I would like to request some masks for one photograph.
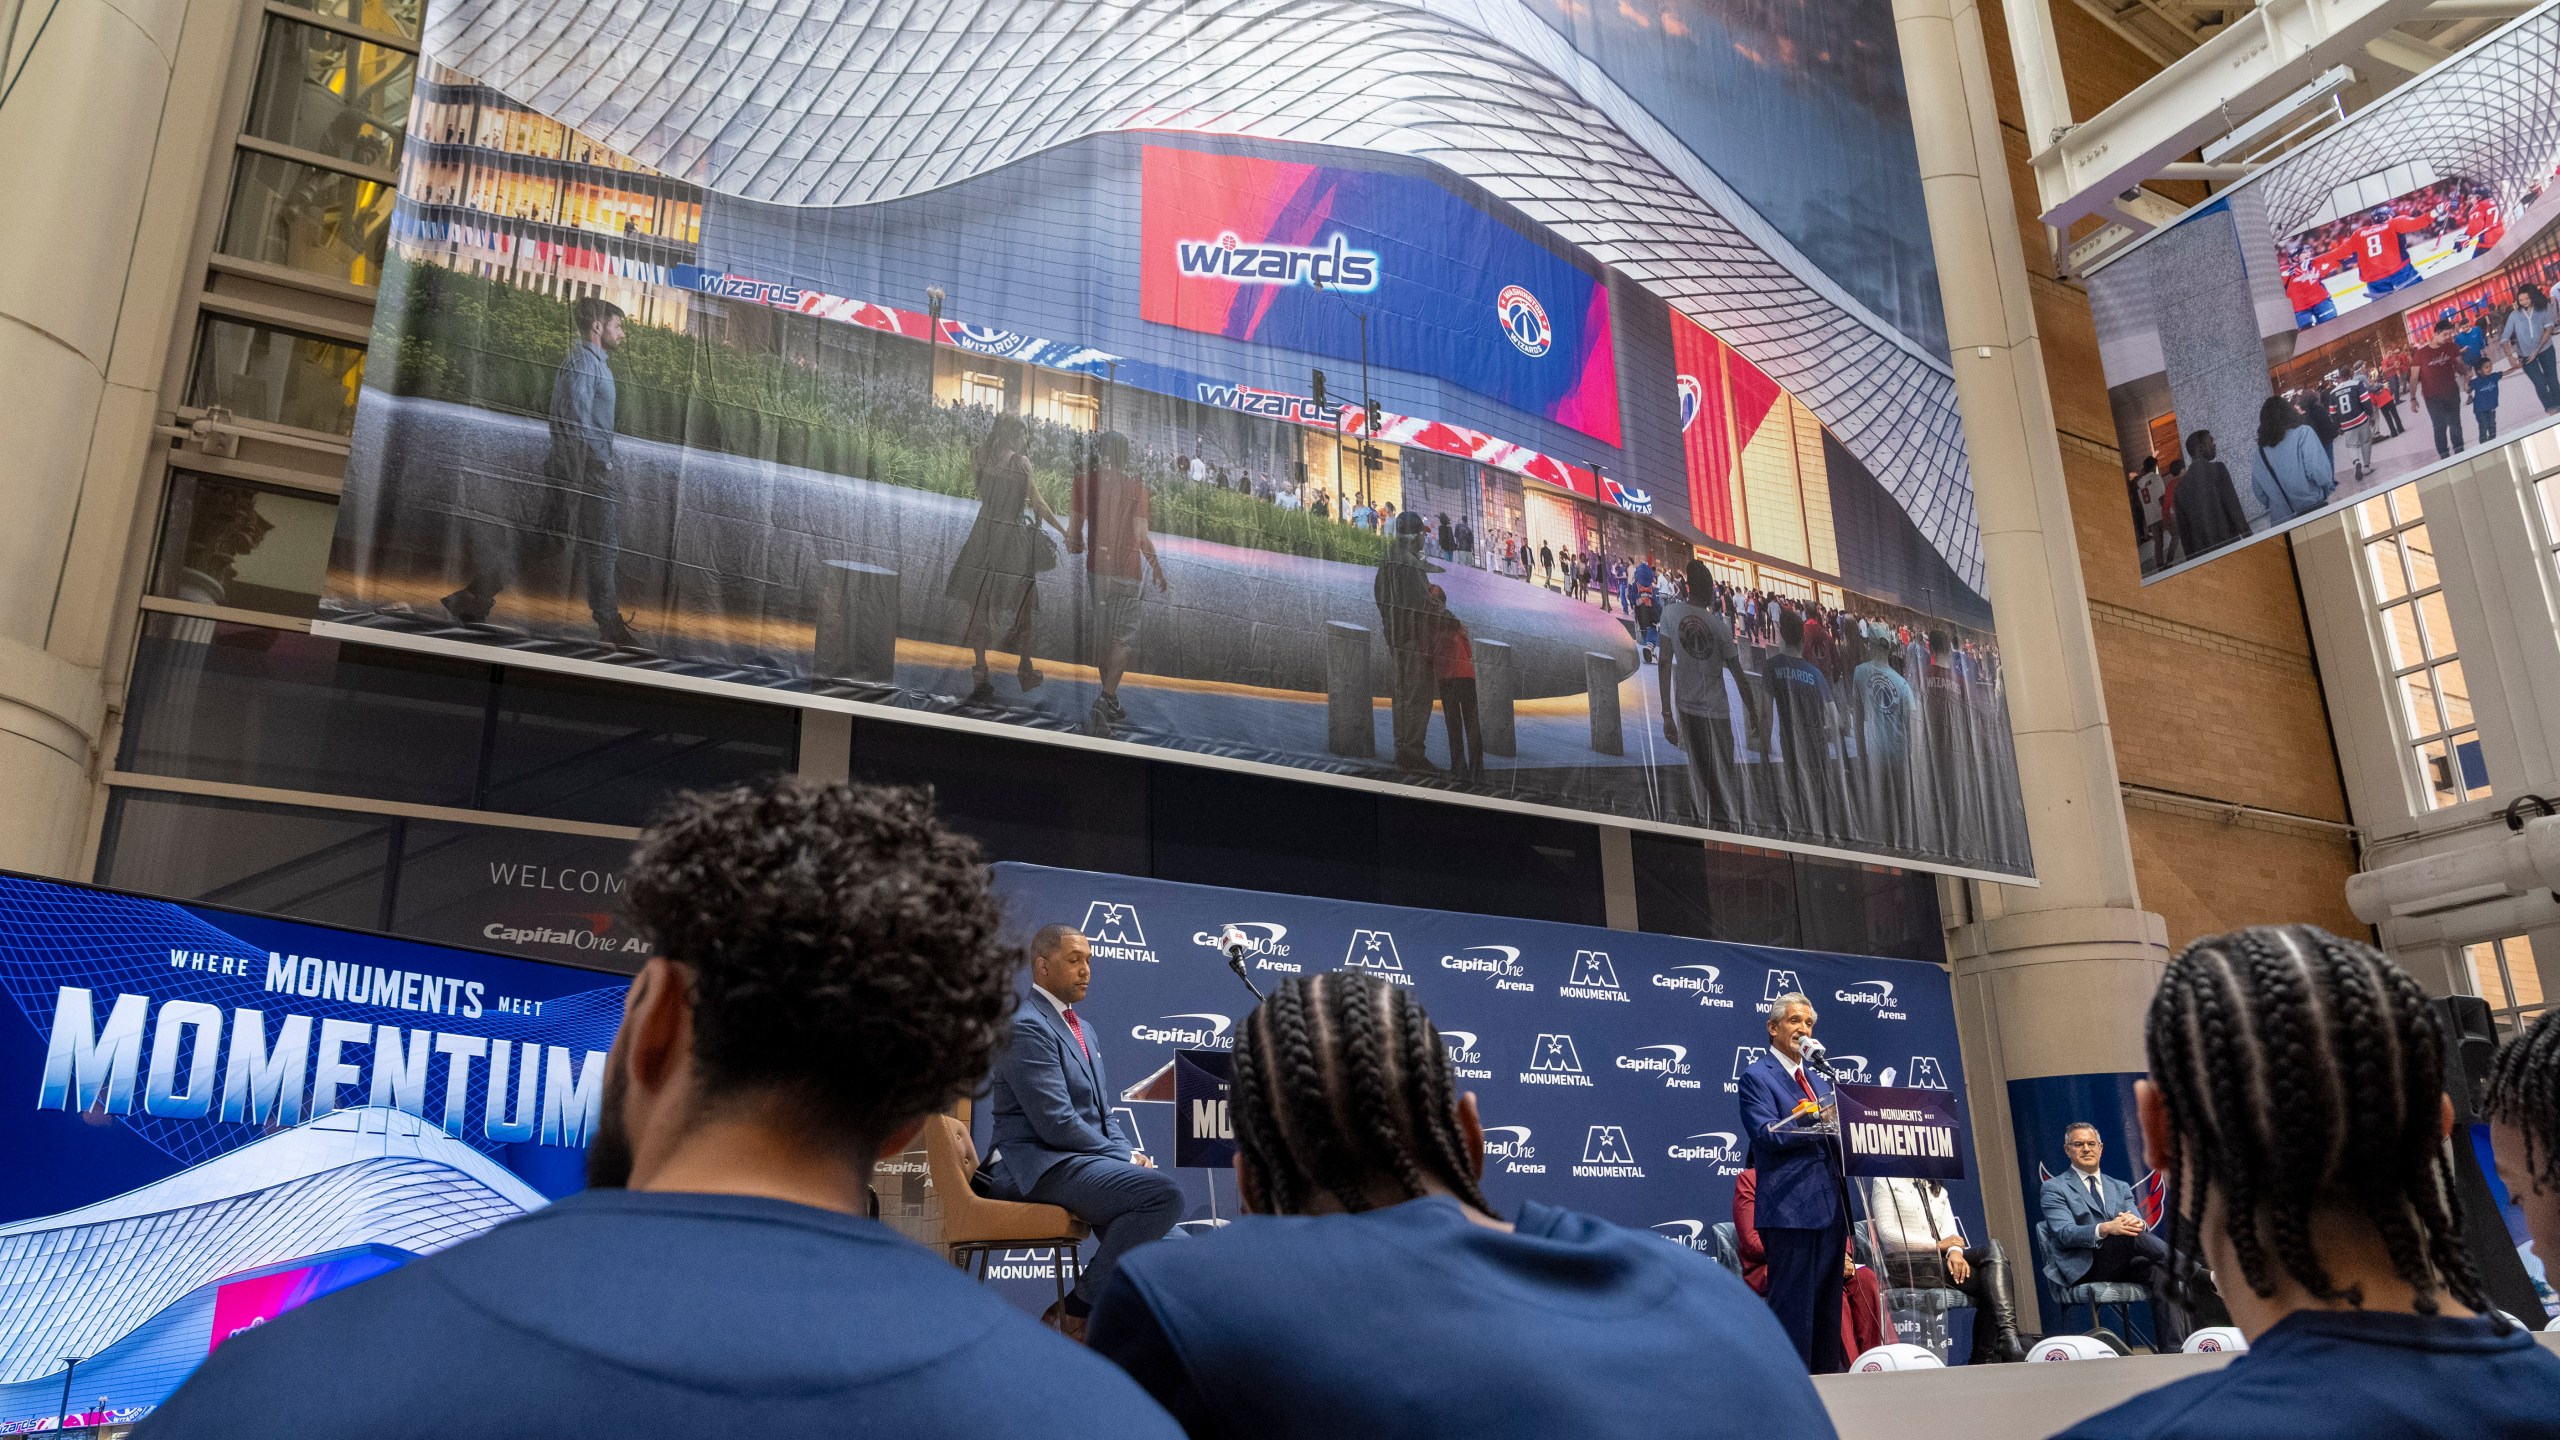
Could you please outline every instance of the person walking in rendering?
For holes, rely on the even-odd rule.
[[[2541,287],[2528,283],[2517,288],[2517,303],[2506,318],[2501,337],[2508,350],[2515,355],[2545,414],[2560,413],[2560,369],[2555,369],[2554,320],[2560,316]]]
[[[2200,429],[2187,436],[2186,446],[2191,462],[2180,481],[2172,508],[2172,522],[2181,556],[2189,560],[2206,555],[2249,534],[2249,525],[2226,466],[2218,459],[2218,443],[2210,431]]]
[[[2417,361],[2417,383],[2433,428],[2433,441],[2440,459],[2448,458],[2466,448],[2459,411],[2463,400],[2465,364],[2450,319],[2439,318],[2434,326],[2431,343],[2419,349]]]
[[[1086,558],[1088,643],[1099,673],[1101,691],[1088,714],[1087,733],[1114,737],[1127,718],[1117,695],[1141,626],[1144,570],[1151,568],[1156,591],[1167,594],[1170,585],[1150,535],[1151,497],[1144,483],[1131,474],[1131,447],[1126,435],[1113,430],[1095,440],[1092,464],[1075,480],[1065,546],[1069,553],[1082,553]]]
[[[2262,403],[2252,474],[2253,487],[2273,526],[2307,514],[2326,504],[2336,483],[2329,452],[2291,402],[2276,394]]]
[[[2467,384],[2468,398],[2472,409],[2479,442],[2486,444],[2495,439],[2497,432],[2497,412],[2500,400],[2500,376],[2486,358],[2473,367]]]
[[[1450,772],[1454,777],[1481,780],[1483,773],[1483,740],[1471,638],[1464,624],[1448,608],[1445,590],[1436,584],[1427,590],[1433,607],[1432,650],[1436,683],[1448,744]]]
[[[615,472],[616,383],[606,356],[625,342],[624,311],[599,297],[586,295],[570,307],[574,339],[556,372],[549,415],[549,448],[537,483],[510,485],[502,532],[474,525],[465,544],[467,582],[440,602],[453,619],[472,626],[486,623],[499,595],[516,583],[525,564],[566,552],[574,569],[581,569],[591,616],[605,645],[632,648],[637,642],[618,600],[620,495]]]
[[[1373,597],[1393,666],[1390,693],[1395,764],[1401,769],[1437,773],[1426,752],[1429,720],[1437,687],[1433,649],[1434,620],[1423,552],[1424,524],[1419,514],[1401,516],[1387,558],[1380,564],[1373,582]]]
[[[1044,682],[1029,650],[1038,611],[1037,574],[1055,567],[1058,554],[1040,528],[1045,524],[1064,533],[1065,526],[1034,487],[1027,452],[1027,429],[1019,417],[999,414],[974,456],[974,484],[980,508],[946,581],[945,596],[970,606],[963,641],[974,651],[974,687],[964,703],[986,706],[994,700],[988,664],[989,637],[997,617],[1009,609],[1013,618],[1002,647],[1018,657],[1017,682],[1026,694]]]

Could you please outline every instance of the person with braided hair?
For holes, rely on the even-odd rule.
[[[1202,1239],[1130,1253],[1098,1300],[1088,1336],[1095,1351],[1119,1363],[1195,1436],[1519,1440],[1711,1437],[1821,1440],[1836,1434],[1786,1335],[1752,1293],[1705,1254],[1585,1215],[1530,1202],[1505,1220],[1481,1191],[1485,1138],[1474,1095],[1457,1091],[1442,1037],[1409,991],[1354,972],[1289,978],[1238,1028],[1229,1105],[1246,1216]]]
[[[2500,1180],[2521,1211],[2545,1270],[2560,1262],[2560,1010],[2548,1010],[2501,1049],[2493,1065],[2483,1101]]]
[[[2064,1440],[2352,1440],[2560,1436],[2560,1359],[2491,1307],[2462,1239],[2449,1137],[2455,1114],[2443,1087],[2446,1036],[2419,983],[2376,949],[2306,925],[2254,928],[2193,942],[2168,967],[2147,1018],[2148,1078],[2136,1084],[2136,1106],[2151,1164],[2171,1177],[2170,1258],[2201,1251],[2251,1349],[2224,1369],[2153,1390],[2062,1432]]]

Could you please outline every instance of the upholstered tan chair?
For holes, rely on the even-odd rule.
[[[969,1102],[962,1100],[954,1113],[930,1116],[923,1131],[929,1174],[942,1208],[943,1245],[952,1263],[965,1270],[973,1268],[983,1284],[990,1259],[1001,1250],[1049,1251],[1053,1287],[1062,1302],[1082,1274],[1078,1247],[1090,1229],[1058,1206],[993,1199],[975,1193],[969,1182],[979,1163],[969,1129]]]

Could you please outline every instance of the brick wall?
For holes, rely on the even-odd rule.
[[[2347,934],[2369,935],[2344,905],[2343,887],[2356,862],[2326,714],[2286,541],[2262,542],[2150,588],[2139,583],[2131,519],[2085,291],[2077,282],[2054,278],[2008,56],[2005,22],[1994,0],[1984,0],[1983,17],[2075,520],[2143,905],[2165,917],[2172,947],[2204,934],[2248,924],[2306,920]],[[2086,119],[2158,68],[2072,3],[2052,4],[2074,116]],[[2203,198],[2197,186],[2158,186],[2184,202]]]

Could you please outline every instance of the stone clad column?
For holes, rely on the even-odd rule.
[[[2131,1077],[2143,1069],[2142,1021],[2167,953],[2162,919],[2141,909],[2053,411],[1978,9],[1970,0],[1896,0],[1894,8],[1974,481],[2039,886],[1948,882],[1948,938],[1986,1210],[2017,1275],[2023,1324],[2036,1313],[2030,1198],[2039,1155],[2059,1159],[2059,1127],[2066,1119],[2091,1119],[2109,1142],[2103,1168],[2131,1180],[2145,1173],[2128,1114]]]
[[[0,866],[61,875],[82,868],[109,690],[121,668],[112,654],[131,614],[147,508],[157,500],[159,414],[210,168],[229,149],[218,121],[238,28],[256,9],[224,0],[117,6],[102,0],[60,0],[30,50],[28,30],[47,10],[32,5],[17,41],[24,70],[0,117],[0,375],[8,378],[0,410],[0,636]]]

